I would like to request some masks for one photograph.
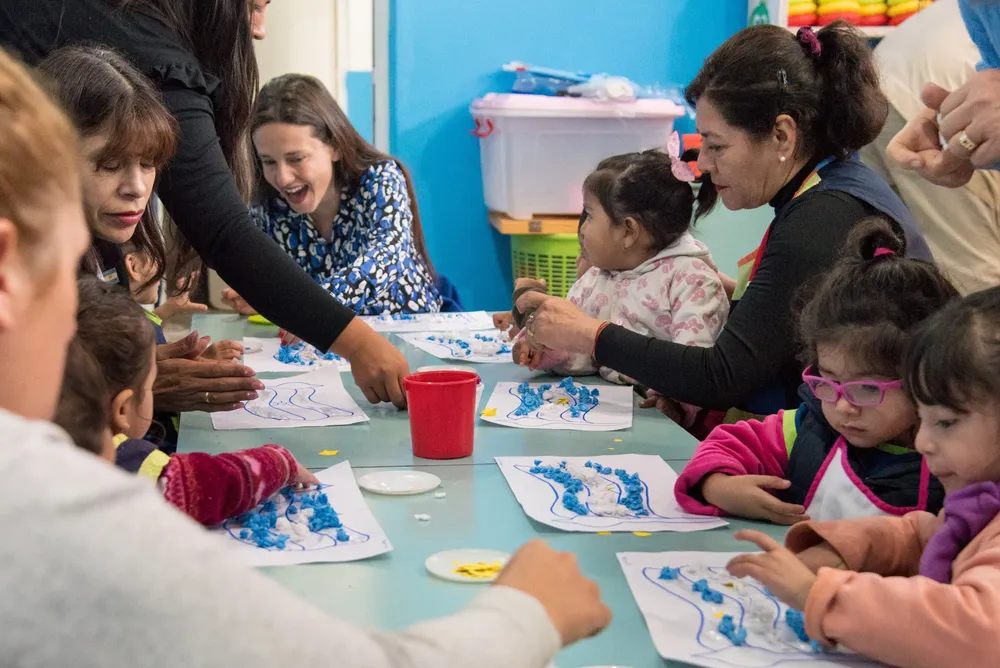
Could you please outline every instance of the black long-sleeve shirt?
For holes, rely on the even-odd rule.
[[[724,410],[743,404],[753,393],[777,379],[784,386],[788,406],[797,406],[796,391],[801,382],[802,367],[797,361],[797,326],[793,303],[809,280],[827,270],[836,260],[851,229],[863,219],[878,212],[857,198],[839,191],[807,191],[794,199],[795,193],[816,166],[814,162],[806,167],[769,202],[779,212],[770,229],[768,242],[754,279],[738,302],[713,348],[687,346],[644,336],[617,325],[606,326],[597,340],[596,358],[599,365],[610,367],[669,397],[703,407]]]
[[[175,223],[208,265],[267,318],[326,351],[355,315],[352,311],[335,300],[294,263],[276,244],[254,225],[223,154],[215,127],[219,79],[204,71],[194,56],[170,30],[157,20],[135,11],[124,12],[113,8],[108,0],[5,0],[0,3],[0,45],[34,65],[58,47],[88,42],[102,44],[122,53],[162,91],[165,105],[179,123],[180,139],[176,154],[161,174],[157,192]]]

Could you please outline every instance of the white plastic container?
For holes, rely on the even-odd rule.
[[[676,119],[684,115],[684,110],[672,101],[659,99],[642,99],[632,102],[601,101],[581,98],[491,93],[473,103],[470,110],[476,122],[474,134],[480,138],[482,174],[486,205],[491,210],[505,213],[516,220],[544,214],[578,215],[582,210],[581,188],[584,180],[602,159],[616,154],[665,147]]]

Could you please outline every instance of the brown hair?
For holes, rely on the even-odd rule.
[[[106,133],[109,141],[96,159],[97,164],[118,162],[127,156],[137,156],[160,168],[173,156],[177,141],[177,123],[164,106],[159,94],[150,81],[131,65],[124,57],[112,50],[98,46],[70,46],[53,51],[39,66],[39,70],[53,81],[57,88],[59,101],[73,119],[80,134],[85,137]],[[157,271],[142,288],[158,282],[163,277],[166,258],[164,242],[151,208],[148,204],[131,242],[156,263]],[[94,230],[94,221],[87,221]]]
[[[105,436],[110,424],[109,412],[111,400],[100,364],[78,338],[72,338],[67,349],[66,362],[59,399],[53,422],[67,432],[78,447],[97,455],[103,455]]]
[[[254,165],[248,139],[248,130],[254,96],[259,83],[258,67],[252,43],[251,15],[252,5],[248,0],[108,0],[115,6],[132,9],[149,15],[165,24],[191,52],[203,69],[219,80],[219,100],[214,112],[215,126],[222,150],[233,173],[239,190],[248,202],[252,192],[254,180]]]
[[[374,165],[388,161],[395,161],[404,175],[412,216],[412,233],[415,245],[431,275],[435,275],[433,266],[426,248],[417,201],[409,171],[401,161],[376,149],[358,133],[324,85],[315,77],[298,74],[287,74],[272,79],[259,92],[251,126],[252,132],[269,123],[284,123],[311,127],[315,137],[337,150],[341,158],[334,164],[335,183],[340,187],[347,186],[354,194],[365,172]],[[261,175],[257,181],[256,199],[262,203],[278,194]]]
[[[155,331],[144,310],[138,305],[127,291],[118,286],[105,283],[95,277],[83,276],[78,281],[79,298],[77,338],[94,357],[102,368],[106,380],[109,397],[114,397],[123,390],[132,389],[139,400],[143,385],[153,361],[155,338]]]
[[[685,96],[691,105],[705,98],[718,108],[727,123],[759,139],[771,132],[778,115],[787,114],[795,121],[803,138],[799,151],[801,157],[820,158],[831,155],[843,158],[874,141],[880,132],[888,114],[888,100],[880,88],[879,72],[870,46],[860,32],[843,21],[836,21],[815,34],[799,37],[783,28],[769,25],[746,28],[730,38],[711,54],[686,90]]]
[[[671,157],[657,149],[614,156],[601,161],[596,170],[586,178],[583,188],[598,200],[613,225],[622,225],[627,217],[633,217],[652,237],[654,251],[658,252],[672,245],[692,227],[694,221],[707,214],[716,202],[716,190],[711,187],[701,187],[695,196],[695,184],[681,181],[673,175]]]
[[[0,49],[0,218],[10,219],[17,229],[19,240],[27,252],[35,252],[49,236],[52,221],[43,216],[33,215],[33,208],[46,206],[54,198],[81,198],[77,136],[70,121],[22,66]]]

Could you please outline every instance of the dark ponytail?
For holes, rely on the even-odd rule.
[[[701,173],[696,180],[698,184],[697,195],[696,201],[697,205],[694,215],[695,222],[713,210],[718,200],[718,193],[711,181],[710,173]],[[700,155],[700,148],[691,148],[684,151],[681,156],[682,161],[693,164],[696,163]]]
[[[803,346],[802,362],[807,365],[817,363],[817,347],[823,343],[843,346],[851,350],[853,361],[866,371],[888,377],[897,377],[901,374],[904,354],[912,329],[959,294],[933,262],[903,257],[906,249],[905,237],[897,224],[884,217],[875,217],[859,222],[847,239],[840,260],[829,273],[822,277],[800,316],[800,336]]]
[[[773,131],[775,119],[785,113],[795,121],[803,140],[797,151],[801,157],[820,158],[829,155],[845,157],[873,141],[881,130],[888,113],[888,102],[881,90],[877,67],[870,47],[861,33],[840,20],[814,34],[793,34],[778,26],[754,26],[737,33],[711,54],[684,94],[692,106],[704,97],[717,107],[727,123],[761,140]]]

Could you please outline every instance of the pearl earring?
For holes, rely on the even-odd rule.
[[[782,156],[779,157],[779,161],[783,163],[784,162],[786,161],[786,157],[782,155]]]

